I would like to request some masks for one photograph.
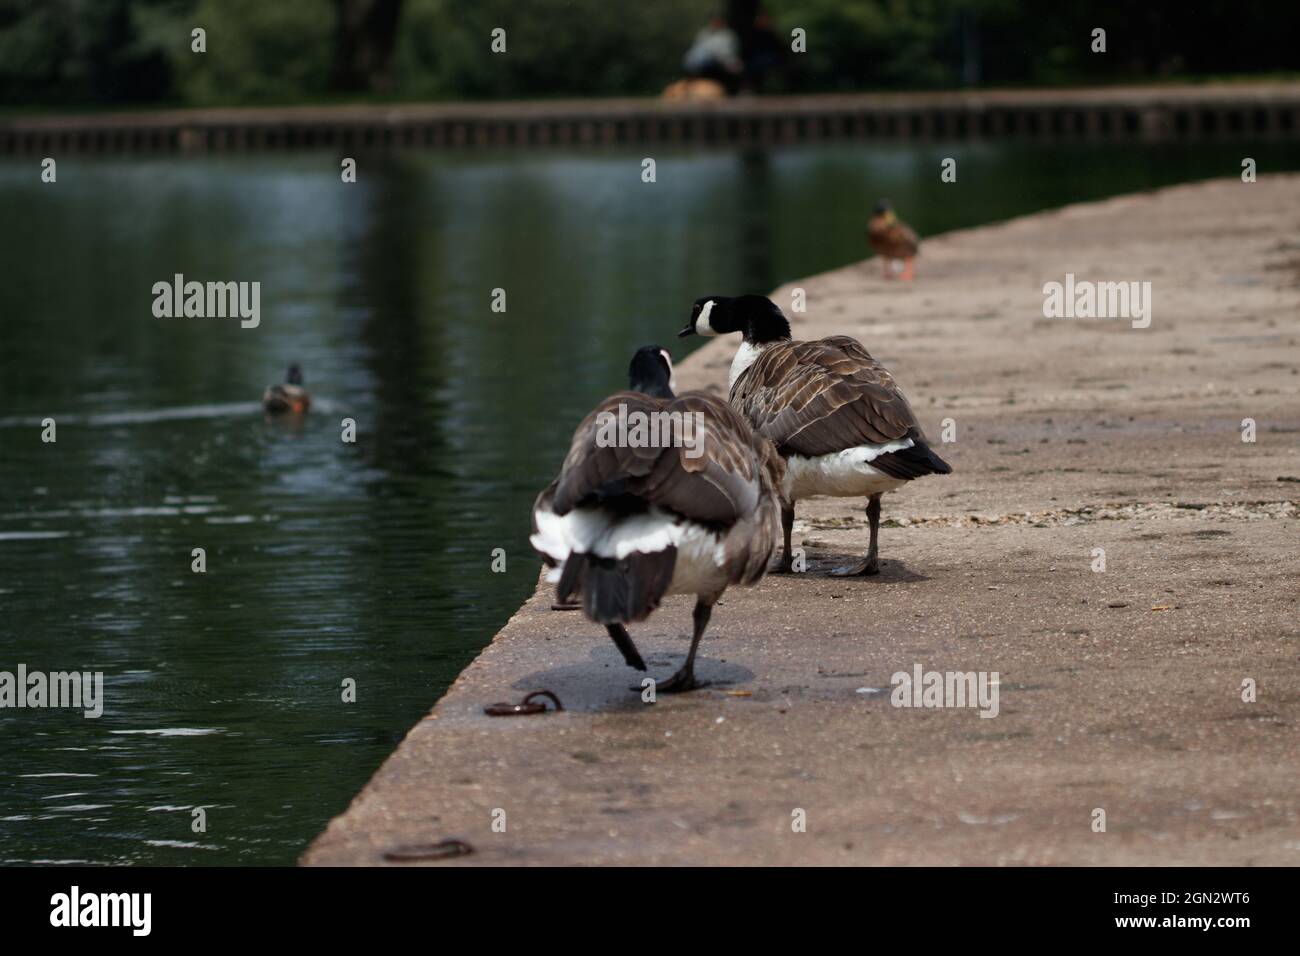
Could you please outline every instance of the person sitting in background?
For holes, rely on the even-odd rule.
[[[740,42],[735,32],[727,27],[722,17],[714,15],[704,29],[699,32],[683,60],[684,71],[689,79],[709,79],[721,84],[729,95],[738,91],[746,66],[740,55]]]

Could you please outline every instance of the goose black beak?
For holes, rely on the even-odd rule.
[[[678,338],[685,338],[697,334],[695,328],[693,321],[678,333]]]

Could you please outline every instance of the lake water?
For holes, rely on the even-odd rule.
[[[526,542],[530,502],[558,466],[575,423],[598,399],[622,385],[631,350],[651,341],[682,349],[675,337],[698,294],[759,291],[863,257],[866,212],[885,194],[924,235],[1101,196],[1237,172],[1248,154],[1266,171],[1300,168],[1295,146],[854,145],[761,150],[654,151],[658,182],[640,182],[642,151],[362,155],[358,184],[341,184],[334,154],[59,160],[57,184],[41,184],[36,158],[0,160],[0,324],[0,670],[103,671],[105,704],[99,720],[68,710],[0,710],[0,863],[291,864],[532,589],[538,566]],[[243,330],[236,319],[154,318],[152,286],[179,273],[190,279],[261,282],[261,326]],[[292,360],[300,363],[318,404],[299,427],[265,421],[256,401]],[[958,184],[939,184],[940,159],[959,158]],[[207,573],[191,572],[192,549],[206,549]],[[40,420],[55,418],[57,442],[42,442]],[[341,441],[341,418],[356,420],[356,443]],[[506,572],[491,571],[494,548],[506,551]],[[506,312],[490,309],[496,288],[506,291]],[[356,702],[341,700],[346,679],[356,681]],[[194,831],[194,807],[205,811],[206,832]]]

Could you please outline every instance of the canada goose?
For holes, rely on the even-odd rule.
[[[792,342],[790,325],[780,308],[763,295],[733,297],[704,297],[695,302],[690,321],[678,336],[743,333],[743,340],[730,368],[729,400],[761,436],[772,441],[786,461],[782,516],[784,548],[780,571],[792,570],[791,537],[795,501],[816,495],[866,496],[870,533],[869,549],[863,562],[833,571],[837,576],[878,574],[878,536],[881,495],[925,474],[949,474],[952,468],[931,450],[910,406],[888,370],[881,366],[858,341],[843,335],[812,341]]]
[[[916,232],[897,217],[889,201],[882,199],[876,204],[868,224],[868,241],[874,252],[883,259],[885,279],[891,278],[891,268],[894,262],[901,259],[905,263],[901,278],[907,280],[914,279],[914,260],[919,251],[919,241]]]
[[[775,549],[782,462],[771,443],[757,437],[745,421],[724,402],[703,392],[672,393],[672,360],[663,348],[648,345],[634,354],[629,370],[630,390],[614,394],[599,404],[578,426],[559,475],[536,499],[530,541],[551,569],[547,579],[557,583],[557,600],[580,599],[587,618],[604,625],[629,666],[644,671],[647,667],[624,626],[646,618],[667,594],[695,593],[692,642],[684,665],[656,690],[671,693],[698,687],[693,662],[715,602],[730,584],[752,585],[762,577]],[[633,426],[623,435],[620,422]]]
[[[298,364],[289,366],[285,383],[272,385],[265,390],[262,401],[264,410],[269,413],[276,414],[290,413],[301,414],[307,411],[310,406],[310,395],[303,387],[302,374]]]

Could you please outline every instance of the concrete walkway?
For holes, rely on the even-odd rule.
[[[681,143],[788,143],[834,139],[938,140],[1011,137],[1056,140],[1112,140],[1291,139],[1300,127],[1300,82],[1251,80],[1225,83],[1038,89],[961,90],[912,93],[859,93],[734,97],[721,100],[689,101],[648,98],[329,105],[145,110],[43,115],[0,114],[0,154],[120,153],[301,148],[516,146]]]
[[[795,535],[811,558],[807,574],[729,591],[715,613],[698,670],[711,688],[645,705],[603,630],[570,613],[549,611],[550,590],[539,589],[303,857],[306,864],[379,864],[388,848],[458,837],[475,848],[460,864],[1300,864],[1300,194],[1300,177],[1266,177],[1248,186],[1233,178],[1081,205],[926,241],[915,284],[884,281],[874,260],[805,280],[809,310],[796,318],[796,337],[851,333],[896,372],[934,441],[952,418],[957,442],[939,446],[956,473],[922,480],[885,499],[881,576],[847,581],[825,577],[825,569],[865,549],[865,519],[857,501],[827,499],[801,504]],[[1042,285],[1070,273],[1078,279],[1151,281],[1155,314],[1148,329],[1117,320],[1044,319]],[[999,672],[1000,714],[983,720],[974,709],[907,709],[890,706],[891,674],[923,668]],[[632,632],[656,676],[667,677],[687,649],[690,599],[676,598]],[[722,389],[735,342],[713,342],[680,368],[680,385]],[[541,687],[559,694],[565,713],[489,719],[480,708]],[[671,343],[690,306],[664,318],[663,343]],[[1255,443],[1242,442],[1242,419],[1258,423]],[[1242,702],[1244,680],[1257,683],[1257,703]],[[1093,832],[1094,810],[1106,811],[1106,833]],[[1095,548],[1105,549],[1106,571],[1092,571]],[[505,811],[506,832],[493,832],[494,810]],[[791,287],[774,294],[789,313]],[[791,827],[802,809],[807,832]]]

